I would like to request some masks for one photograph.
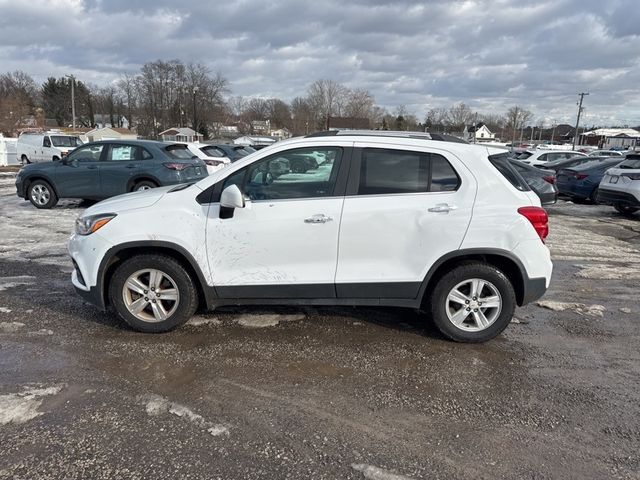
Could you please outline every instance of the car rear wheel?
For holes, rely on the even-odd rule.
[[[614,205],[614,207],[618,212],[624,215],[630,215],[640,210],[640,208],[636,207],[633,207],[629,206],[618,203]]]
[[[22,155],[21,157],[21,161],[22,165],[26,165],[30,163],[31,163],[26,155]]]
[[[54,207],[58,201],[57,195],[49,183],[43,180],[34,180],[29,186],[27,191],[28,199],[36,208],[43,209],[48,209]]]
[[[489,264],[477,262],[460,265],[448,272],[440,279],[431,296],[431,312],[434,323],[444,335],[455,341],[471,343],[485,342],[499,335],[508,325],[512,319],[516,303],[515,294],[512,284],[502,271]]]
[[[198,304],[196,287],[190,275],[180,263],[171,257],[160,255],[139,255],[124,261],[116,270],[110,281],[109,288],[110,303],[122,319],[134,329],[148,333],[159,333],[169,331],[185,323],[194,313]]]
[[[134,185],[132,191],[142,191],[147,190],[158,187],[158,185],[151,181],[145,180],[138,182]]]

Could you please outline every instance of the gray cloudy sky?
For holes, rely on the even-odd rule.
[[[373,0],[327,1],[179,0],[0,0],[0,72],[22,69],[42,82],[46,77],[73,73],[84,81],[105,85],[125,72],[137,72],[143,63],[157,59],[201,62],[228,77],[233,95],[279,97],[287,101],[304,94],[310,82],[323,77],[372,91],[378,104],[391,109],[402,104],[423,119],[427,109],[463,101],[479,111],[501,113],[516,103],[533,110],[537,117],[571,123],[575,120],[577,92],[590,91],[585,100],[586,123],[625,123],[640,126],[640,0],[518,0],[405,2]]]

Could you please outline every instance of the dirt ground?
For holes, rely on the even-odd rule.
[[[607,207],[561,203],[549,209],[552,229],[548,241],[556,266],[551,287],[542,301],[517,310],[515,320],[500,338],[482,345],[460,345],[442,339],[423,316],[407,310],[360,308],[256,308],[228,309],[198,316],[180,330],[164,335],[141,335],[82,301],[72,289],[65,243],[82,206],[68,201],[49,211],[39,211],[15,196],[13,173],[0,173],[0,479],[150,478],[265,479],[331,479],[574,478],[579,479],[640,478],[640,342],[638,316],[640,276],[640,216],[626,219]]]

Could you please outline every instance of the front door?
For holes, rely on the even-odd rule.
[[[387,148],[367,148],[363,145],[363,149],[356,149],[350,171],[342,218],[336,279],[337,297],[352,298],[415,298],[429,268],[443,255],[460,247],[470,221],[476,189],[475,180],[463,164],[448,152],[423,148],[419,151],[403,150],[402,146]]]
[[[249,199],[245,208],[235,208],[232,218],[220,218],[219,203],[213,203],[209,209],[207,229],[207,253],[215,287],[221,298],[286,298],[335,297],[334,283],[343,195],[336,195],[337,181],[343,159],[343,149],[335,147],[314,147],[297,149],[271,155],[233,173],[224,181],[223,188],[235,183]],[[305,158],[308,170],[292,172],[292,162]]]
[[[56,170],[56,185],[58,190],[59,196],[64,197],[84,198],[91,199],[101,198],[100,193],[100,173],[101,157],[104,146],[103,144],[89,144],[78,148],[72,152]]]

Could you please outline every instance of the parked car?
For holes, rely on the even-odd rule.
[[[257,151],[257,150],[250,146],[246,145],[222,144],[211,145],[218,150],[219,150],[219,154],[224,154],[232,163],[248,155]]]
[[[197,181],[207,176],[206,166],[202,160],[194,158],[184,145],[149,141],[133,140],[131,141],[102,141],[87,144],[77,148],[64,158],[53,162],[27,165],[20,170],[16,178],[17,195],[29,201],[38,208],[51,208],[57,204],[58,199],[67,197],[99,200],[128,192],[144,190],[161,186]]]
[[[525,180],[529,186],[539,197],[542,205],[547,205],[556,203],[558,198],[558,189],[555,184],[556,178],[556,171],[537,168],[524,163],[518,160],[510,159],[511,164]]]
[[[594,160],[594,161],[559,170],[557,174],[556,181],[560,195],[568,197],[577,202],[582,202],[586,200],[596,203],[598,187],[603,177],[606,170],[620,163],[621,158],[608,158],[604,160]]]
[[[524,162],[533,166],[544,166],[548,162],[563,159],[567,159],[579,156],[587,156],[583,153],[566,150],[557,151],[541,150],[536,150],[534,151],[529,151],[533,154],[525,158],[518,157],[518,160],[522,160]]]
[[[437,327],[452,340],[478,343],[495,337],[509,324],[515,309],[542,296],[549,284],[552,268],[549,251],[543,242],[548,232],[548,220],[539,199],[508,161],[507,153],[493,155],[488,147],[410,137],[328,132],[325,136],[302,137],[279,142],[237,162],[190,186],[158,189],[108,200],[88,208],[77,221],[68,249],[75,265],[71,283],[84,298],[102,308],[111,305],[123,321],[143,332],[166,332],[186,322],[199,305],[208,308],[247,304],[383,305],[428,310]],[[316,168],[302,173],[272,174],[271,166],[293,154],[327,159]]]
[[[16,147],[16,155],[21,164],[46,162],[59,160],[64,157],[71,151],[83,143],[77,136],[60,133],[50,132],[44,133],[23,133],[19,136]]]
[[[207,144],[191,142],[185,142],[184,144],[187,148],[194,156],[203,160],[206,165],[207,171],[210,174],[230,164],[232,162],[224,155],[220,156],[214,146]]]
[[[624,152],[619,151],[615,150],[593,150],[586,155],[591,156],[589,157],[594,156],[615,157],[625,157]]]
[[[556,172],[562,169],[568,168],[582,164],[590,162],[607,160],[612,157],[601,156],[595,157],[581,155],[583,156],[577,156],[567,159],[563,159],[551,161],[544,164],[544,168],[549,170],[553,170]]]
[[[640,210],[640,154],[629,154],[625,160],[613,168],[608,169],[600,183],[598,190],[597,201],[602,204],[611,205],[619,212],[625,214],[632,214]]]

